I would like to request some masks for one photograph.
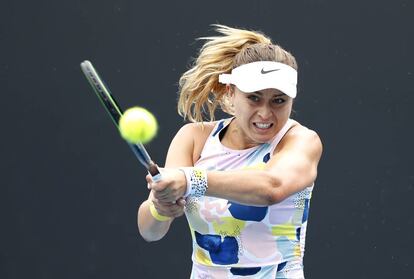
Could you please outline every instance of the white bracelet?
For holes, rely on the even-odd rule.
[[[180,168],[180,169],[185,175],[187,183],[187,187],[185,195],[183,196],[184,198],[190,196],[195,197],[199,197],[204,196],[206,191],[207,191],[208,186],[207,181],[207,174],[206,170],[198,168],[190,167],[186,167],[184,168]]]

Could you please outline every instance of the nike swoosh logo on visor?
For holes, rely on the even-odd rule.
[[[262,67],[261,74],[265,74],[276,71],[281,70],[279,69],[274,69],[265,71],[267,70],[263,70],[265,69],[263,68]]]

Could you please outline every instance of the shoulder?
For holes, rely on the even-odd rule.
[[[313,130],[301,124],[295,120],[292,120],[293,124],[289,130],[286,134],[285,137],[294,139],[297,138],[304,140],[309,140],[313,139],[315,140],[320,139],[319,136],[316,131]]]
[[[291,149],[289,148],[300,149],[304,149],[312,151],[318,153],[322,153],[322,143],[320,138],[316,131],[308,128],[293,119],[293,124],[284,136],[278,145],[276,150]]]
[[[208,137],[211,133],[218,121],[213,122],[203,122],[189,123],[182,126],[177,133],[173,141],[176,142],[177,145],[190,147],[192,155],[192,161],[195,162],[197,161],[200,155],[206,141]]]
[[[177,134],[179,135],[183,134],[184,135],[194,135],[195,137],[200,136],[211,133],[212,129],[213,129],[217,122],[196,122],[194,123],[188,123],[182,126],[179,130]]]
[[[211,133],[213,129],[216,124],[216,122],[206,122],[200,123],[196,122],[198,123],[188,123],[182,126],[177,133],[176,137],[189,140],[190,138],[194,144],[198,143],[201,140],[207,138],[210,133]]]

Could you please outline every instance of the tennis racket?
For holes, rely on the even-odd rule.
[[[82,70],[86,78],[89,82],[102,104],[105,108],[109,114],[116,127],[118,127],[119,120],[123,113],[123,112],[108,88],[100,77],[90,61],[86,60],[80,64]],[[141,164],[145,166],[148,171],[151,175],[154,181],[158,181],[162,178],[159,170],[156,164],[152,160],[149,155],[142,143],[139,142],[135,144],[132,144],[128,142],[128,144],[135,155]]]

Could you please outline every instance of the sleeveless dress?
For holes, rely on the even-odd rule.
[[[292,195],[281,202],[270,206],[246,206],[233,201],[212,197],[188,198],[186,203],[185,212],[192,236],[193,249],[192,258],[193,264],[191,278],[257,278],[261,279],[276,278],[304,278],[302,260],[303,260],[307,219],[313,185]],[[285,125],[271,141],[254,147],[242,150],[232,150],[222,145],[220,141],[220,132],[227,127],[233,118],[218,121],[207,139],[200,156],[195,166],[210,170],[263,169],[265,165],[270,159],[277,145],[293,124],[293,120],[289,119]]]

